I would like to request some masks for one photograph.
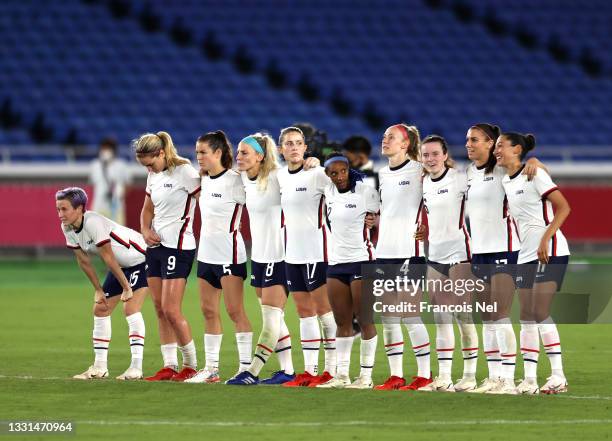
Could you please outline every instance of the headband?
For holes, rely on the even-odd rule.
[[[250,145],[255,151],[265,156],[265,151],[256,139],[252,136],[247,136],[239,142],[244,143]]]
[[[489,138],[491,140],[495,141],[496,139],[494,133],[493,133],[488,125],[481,124],[477,124],[471,127],[476,128],[477,128],[485,133]]]
[[[324,167],[326,168],[335,162],[343,162],[347,164],[349,163],[348,159],[346,157],[342,156],[334,156],[334,157],[327,159],[324,163]]]
[[[401,130],[405,138],[409,140],[410,138],[408,132],[408,131],[404,125],[402,124],[396,124],[395,127]]]

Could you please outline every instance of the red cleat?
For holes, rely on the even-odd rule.
[[[160,369],[155,375],[147,377],[144,378],[145,381],[166,381],[170,380],[173,376],[177,374],[177,372],[173,369],[169,367],[165,367],[161,369]]]
[[[308,387],[317,387],[317,385],[325,383],[333,378],[329,372],[328,371],[324,371],[324,373],[320,375],[313,377],[312,381],[308,384]]]
[[[405,379],[397,376],[391,376],[382,384],[374,387],[375,390],[397,390],[405,386],[406,382]]]
[[[190,367],[185,367],[179,372],[172,376],[171,381],[180,382],[182,382],[194,376],[197,372],[196,370]]]
[[[433,382],[432,378],[427,378],[415,376],[412,376],[413,380],[410,384],[400,388],[400,390],[417,390],[420,388],[432,383]]]
[[[307,372],[302,373],[304,374],[297,374],[294,379],[281,385],[284,387],[307,387],[316,377]]]

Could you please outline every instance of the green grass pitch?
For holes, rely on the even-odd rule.
[[[91,310],[93,293],[89,283],[73,261],[0,262],[1,331],[0,336],[0,420],[68,420],[75,423],[75,439],[145,439],[149,441],[175,439],[236,439],[313,440],[322,437],[337,440],[400,439],[529,439],[609,439],[612,433],[612,384],[609,371],[612,364],[611,325],[560,325],[566,374],[570,383],[570,391],[565,396],[479,396],[459,394],[300,389],[287,389],[266,386],[243,388],[226,386],[136,382],[125,383],[114,380],[84,382],[71,380],[71,376],[86,369],[93,360],[91,345]],[[130,359],[126,323],[121,311],[115,311],[108,370],[113,378],[128,366]],[[143,311],[147,327],[144,367],[146,375],[155,372],[161,365],[157,328],[152,303],[148,300]],[[197,287],[192,273],[185,299],[184,306],[202,361],[203,319],[199,309]],[[221,372],[224,380],[236,372],[237,358],[232,326],[224,314],[225,332],[221,357]],[[292,333],[294,363],[298,371],[303,368],[295,309],[290,299],[287,308],[287,322]],[[248,287],[244,295],[256,338],[262,325],[254,291]],[[380,336],[374,380],[381,383],[389,373]],[[404,370],[407,377],[416,371],[414,358],[408,349],[404,357]],[[549,369],[548,360],[543,354],[540,358],[540,385]],[[358,374],[358,347],[356,343],[352,358],[351,376]],[[6,439],[48,439],[48,435],[13,435]],[[460,377],[462,363],[455,353],[454,377]],[[478,374],[479,380],[486,374],[486,365],[481,353]],[[278,368],[273,356],[262,376]],[[438,365],[433,355],[432,364],[435,373]],[[516,378],[522,375],[520,359]],[[435,334],[429,329],[433,344]]]

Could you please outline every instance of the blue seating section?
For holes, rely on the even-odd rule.
[[[609,145],[612,138],[612,119],[608,115],[612,94],[612,78],[590,78],[579,66],[558,64],[544,51],[528,51],[511,38],[496,38],[479,23],[461,23],[449,8],[430,9],[423,0],[336,0],[254,1],[232,0],[132,1],[130,16],[119,20],[112,17],[105,2],[6,0],[0,4],[0,37],[4,45],[0,71],[0,100],[9,97],[21,114],[24,128],[42,111],[58,142],[76,128],[80,142],[95,144],[102,136],[113,135],[124,145],[144,131],[168,130],[178,144],[190,149],[199,133],[223,128],[234,142],[248,133],[264,129],[276,135],[279,129],[296,121],[307,121],[328,133],[332,139],[341,140],[353,134],[365,134],[377,145],[383,131],[369,127],[361,114],[373,108],[387,124],[401,120],[417,125],[423,134],[438,132],[454,144],[463,144],[467,127],[478,121],[492,121],[510,130],[534,132],[542,145]],[[591,47],[594,52],[612,57],[609,22],[612,15],[612,2],[594,0],[592,7],[570,0],[473,1],[478,15],[494,7],[507,22],[520,21],[544,36],[554,33],[571,36],[576,48]],[[183,48],[173,43],[166,32],[179,17],[198,44]],[[199,43],[212,30],[227,56],[216,63],[203,56]],[[271,88],[262,72],[273,59],[287,78],[290,86],[280,90]],[[138,16],[146,7],[161,17],[164,33],[146,33],[138,23]],[[254,59],[255,74],[240,75],[230,58],[240,47]],[[295,87],[304,74],[320,90],[320,99],[314,102],[303,101]],[[334,112],[328,101],[339,91],[352,106],[352,115],[343,118]],[[31,144],[24,130],[0,131],[0,144]],[[597,15],[595,24],[587,22]]]

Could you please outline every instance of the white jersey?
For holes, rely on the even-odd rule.
[[[281,204],[285,219],[285,262],[292,264],[300,264],[327,261],[327,231],[324,220],[325,201],[324,192],[327,185],[332,183],[321,166],[306,171],[301,167],[294,171],[289,171],[286,166],[278,171],[278,178],[281,194]]]
[[[558,189],[547,172],[539,168],[532,181],[528,181],[527,176],[522,174],[524,166],[512,176],[506,175],[503,179],[503,184],[508,199],[510,211],[518,224],[521,243],[521,248],[518,259],[519,264],[533,261],[538,259],[537,252],[542,238],[554,215],[551,202],[547,200],[547,195]],[[549,243],[549,256],[565,256],[570,254],[567,240],[559,229]]]
[[[377,258],[406,259],[415,256],[424,256],[424,243],[413,238],[422,215],[422,165],[416,161],[408,160],[402,164],[393,168],[386,166],[379,171],[380,193],[381,204],[380,209],[380,217],[378,241],[376,247]]]
[[[467,176],[468,188],[466,200],[466,214],[469,219],[472,252],[476,254],[519,251],[520,247],[520,241],[517,234],[516,224],[510,215],[508,208],[507,200],[502,181],[506,173],[502,167],[495,166],[491,174],[485,174],[485,166],[479,168],[473,163],[467,168]]]
[[[270,263],[284,261],[283,224],[283,216],[281,205],[280,189],[277,176],[279,170],[272,170],[268,177],[266,190],[258,189],[257,179],[249,179],[246,172],[241,173],[242,180],[246,194],[246,205],[249,216],[249,222],[252,242],[251,259],[259,263]]]
[[[380,207],[379,196],[375,188],[363,182],[357,182],[354,191],[348,190],[340,193],[334,184],[329,184],[325,190],[327,209],[327,218],[329,222],[331,235],[329,254],[329,263],[333,265],[343,263],[370,261],[375,259],[373,244],[370,240],[370,234],[364,222],[367,213],[377,213]]]
[[[470,239],[464,221],[464,214],[465,194],[467,190],[467,179],[465,173],[449,167],[441,176],[435,179],[428,175],[423,180],[423,200],[428,217],[429,229],[429,241],[428,260],[439,263],[452,264],[471,260],[470,245]]]
[[[62,230],[65,236],[67,248],[76,249],[81,249],[88,254],[99,255],[98,248],[108,243],[111,243],[111,248],[120,267],[128,268],[145,262],[146,244],[141,234],[131,229],[121,225],[93,211],[85,211],[81,226],[77,229],[62,224]]]
[[[176,166],[172,172],[168,169],[158,173],[149,172],[147,179],[146,192],[150,197],[154,206],[154,216],[152,226],[155,231],[161,238],[161,245],[170,248],[189,250],[196,248],[196,242],[193,233],[193,216],[195,208],[195,196],[200,190],[200,177],[197,171],[189,164]]]
[[[245,192],[241,177],[237,171],[229,169],[213,177],[204,176],[201,183],[202,187],[199,206],[202,220],[197,259],[201,262],[213,264],[237,264],[246,262],[246,254],[244,242],[240,230],[240,224],[242,209],[245,202]]]

